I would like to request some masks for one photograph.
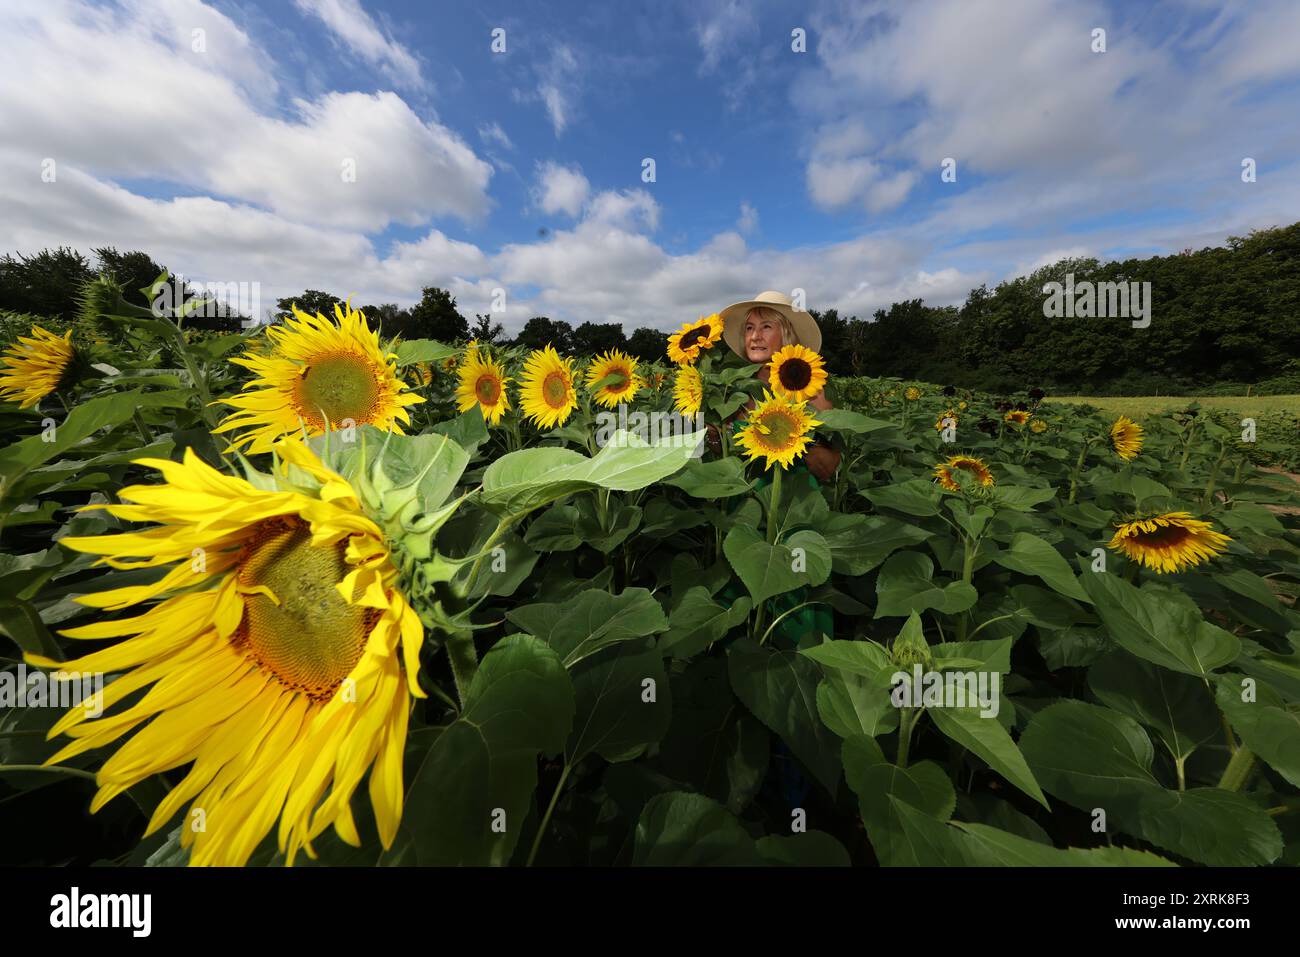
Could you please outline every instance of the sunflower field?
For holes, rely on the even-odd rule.
[[[1288,476],[1260,469],[1258,450],[1294,441],[1271,422],[1233,425],[1188,411],[1136,421],[1050,400],[1035,389],[1005,396],[882,379],[828,380],[815,352],[782,350],[763,371],[726,353],[716,316],[684,324],[662,361],[380,338],[351,307],[233,335],[189,334],[183,314],[154,315],[96,279],[79,322],[58,331],[34,322],[6,345],[0,375],[0,629],[6,637],[0,697],[0,794],[9,863],[152,865],[1297,865],[1300,854],[1300,497]],[[818,483],[804,461],[817,442],[840,454],[833,476]],[[823,383],[833,409],[808,405]]]

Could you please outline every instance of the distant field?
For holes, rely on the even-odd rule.
[[[1095,397],[1087,396],[1051,396],[1047,401],[1089,404],[1104,410],[1137,419],[1150,415],[1155,415],[1183,408],[1195,400],[1204,409],[1220,409],[1248,415],[1261,415],[1269,413],[1285,412],[1300,414],[1300,395],[1188,397],[1142,396]]]

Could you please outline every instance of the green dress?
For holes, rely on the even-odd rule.
[[[777,647],[793,649],[801,644],[818,644],[824,639],[834,638],[833,610],[824,603],[810,604],[780,620],[768,641]],[[807,601],[811,592],[811,586],[806,585],[767,600],[769,624],[787,611]],[[784,473],[783,483],[804,481],[814,490],[820,489],[820,483],[807,467],[802,456]],[[742,584],[731,581],[718,596],[725,602],[731,602],[747,594]],[[770,468],[758,477],[753,486],[756,491],[765,488],[773,482]],[[733,425],[733,439],[748,423],[748,419],[739,419]],[[728,511],[734,511],[743,499],[735,498],[729,501]]]

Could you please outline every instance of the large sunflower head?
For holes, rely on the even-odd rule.
[[[811,399],[821,392],[827,380],[823,357],[799,344],[792,344],[783,347],[773,355],[769,363],[769,381],[774,394],[795,401],[803,402]]]
[[[955,455],[933,468],[935,479],[942,488],[948,491],[957,492],[962,490],[957,478],[959,473],[965,473],[981,486],[986,487],[994,485],[994,478],[987,464],[975,457],[963,455]]]
[[[917,401],[921,398],[922,394],[920,390],[914,386],[906,387],[904,394],[905,401]],[[891,389],[890,396],[893,392]]]
[[[1213,530],[1211,523],[1192,518],[1189,512],[1177,511],[1117,523],[1117,530],[1109,543],[1109,547],[1159,573],[1177,572],[1202,563],[1225,551],[1231,538]]]
[[[699,357],[702,350],[711,349],[722,337],[724,326],[720,316],[713,314],[695,321],[684,324],[682,328],[668,337],[667,353],[670,359],[680,365],[693,364]]]
[[[1004,415],[1004,421],[1007,423],[1017,427],[1021,427],[1027,424],[1032,416],[1032,414],[1026,410],[1017,410],[1013,409]]]
[[[383,353],[377,332],[371,330],[361,312],[336,304],[334,321],[319,314],[312,316],[293,306],[294,317],[266,330],[273,347],[266,356],[250,352],[232,360],[257,374],[238,396],[220,401],[237,409],[214,431],[249,430],[234,443],[248,446],[252,453],[269,451],[276,437],[305,429],[309,435],[318,435],[341,426],[370,424],[387,431],[403,432],[399,423],[410,424],[407,407],[425,401],[398,378],[395,355]]]
[[[694,416],[699,412],[703,399],[703,381],[700,371],[693,366],[687,365],[680,367],[675,377],[673,392],[674,408],[678,413],[688,416]]]
[[[571,359],[560,356],[549,343],[545,348],[533,351],[526,360],[520,387],[520,396],[524,415],[543,428],[552,428],[565,422],[577,405],[577,397],[574,385],[574,372]]]
[[[33,326],[31,337],[19,336],[17,342],[6,350],[3,356],[4,367],[0,367],[0,398],[15,400],[24,409],[36,406],[42,399],[66,385],[74,366],[75,350],[71,342],[72,330],[61,337],[38,326]]]
[[[28,662],[67,671],[120,674],[102,691],[104,715],[91,721],[85,707],[74,707],[51,729],[75,739],[46,762],[56,763],[132,734],[100,768],[91,812],[154,773],[190,766],[152,814],[145,835],[165,825],[187,801],[202,811],[204,826],[180,828],[192,865],[242,865],[279,820],[278,843],[290,862],[330,825],[348,844],[360,845],[349,804],[366,771],[380,839],[389,847],[403,812],[402,756],[411,694],[423,698],[417,680],[422,623],[403,595],[381,531],[363,512],[354,490],[295,438],[277,444],[286,472],[256,484],[221,474],[187,449],[183,463],[148,458],[139,463],[162,471],[163,484],[130,486],[118,492],[125,505],[99,506],[121,519],[158,523],[146,530],[62,539],[63,544],[115,568],[171,568],[156,581],[81,596],[80,603],[112,611],[148,605],[148,610],[63,631],[71,639],[125,639],[65,663],[29,655]],[[311,478],[311,485],[290,484],[288,466]]]
[[[503,374],[502,366],[488,358],[483,358],[476,349],[467,351],[458,374],[459,384],[455,394],[458,410],[464,412],[478,404],[488,425],[496,425],[502,416],[510,407],[506,386],[511,380]]]
[[[606,408],[613,408],[622,402],[629,402],[646,383],[636,372],[638,363],[635,359],[617,350],[611,350],[605,354],[597,356],[590,363],[586,376],[586,385],[597,403]],[[607,378],[611,380],[597,388],[598,383]]]
[[[1122,460],[1129,461],[1136,457],[1139,453],[1143,443],[1144,431],[1142,427],[1125,416],[1120,415],[1110,428],[1109,438],[1112,449]]]
[[[750,462],[762,456],[766,459],[765,468],[770,468],[775,463],[787,468],[801,455],[812,440],[811,430],[822,423],[813,419],[803,402],[796,402],[765,392],[764,397],[749,414],[747,426],[737,434],[737,442],[745,451]]]

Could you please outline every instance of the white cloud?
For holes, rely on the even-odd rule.
[[[586,220],[590,223],[599,224],[621,230],[634,231],[640,226],[652,232],[659,227],[660,207],[647,191],[639,188],[619,191],[604,191],[594,196],[586,210]]]
[[[872,184],[867,190],[866,205],[870,212],[877,213],[894,208],[904,201],[919,179],[919,174],[913,170],[904,170],[892,176],[881,179]]]
[[[481,124],[478,128],[479,137],[486,143],[494,143],[508,150],[514,150],[515,146],[498,122],[489,123]]]
[[[371,16],[363,9],[359,0],[294,0],[295,5],[302,13],[318,17],[343,44],[366,63],[382,70],[391,81],[406,88],[418,88],[424,84],[418,60],[410,51],[382,31]]]
[[[549,161],[538,164],[536,184],[533,191],[533,201],[544,213],[551,214],[562,212],[574,217],[578,215],[589,194],[590,183],[578,167],[565,167]]]
[[[1244,97],[1244,88],[1293,75],[1254,16],[1233,12],[1207,32],[1155,48],[1117,27],[1103,59],[1079,58],[1076,31],[1097,6],[1076,15],[1050,0],[1020,0],[1024,19],[1001,32],[959,5],[841,6],[809,26],[819,52],[792,86],[793,105],[811,133],[804,157],[808,195],[821,207],[882,213],[911,197],[948,149],[961,160],[961,186],[895,224],[849,240],[768,250],[751,246],[759,219],[755,203],[743,202],[736,222],[687,252],[669,252],[655,235],[666,213],[646,189],[595,191],[579,168],[553,164],[537,177],[534,203],[575,220],[542,239],[487,250],[433,215],[473,222],[488,208],[489,167],[450,128],[422,119],[395,93],[334,92],[284,103],[273,60],[222,14],[191,0],[133,0],[112,9],[54,0],[39,7],[0,9],[7,56],[0,60],[0,88],[34,91],[0,100],[0,129],[22,132],[0,143],[0,248],[31,252],[52,244],[142,250],[195,280],[261,282],[263,306],[307,288],[327,289],[360,302],[413,302],[424,285],[440,285],[456,295],[463,313],[486,312],[493,288],[507,289],[510,332],[534,314],[668,329],[763,289],[806,288],[810,305],[865,317],[895,301],[921,297],[934,304],[961,303],[971,287],[1067,252],[1198,248],[1257,226],[1300,219],[1300,165],[1288,160],[1297,134],[1273,96]],[[530,74],[557,136],[574,123],[586,58],[565,44]],[[213,195],[150,199],[116,184],[136,178]],[[373,233],[393,221],[420,226],[420,237],[383,246]],[[1259,183],[1242,184],[1237,174],[1244,143],[1261,159]],[[482,147],[514,148],[498,123],[474,127]],[[1177,224],[1142,225],[1141,212],[1151,208],[1189,210]],[[190,23],[205,25],[208,55],[190,50]],[[48,155],[59,163],[56,183],[42,183],[40,163]],[[357,158],[357,182],[341,182],[340,160]],[[1179,57],[1197,43],[1208,58],[1185,67]],[[781,208],[762,199],[769,234]],[[728,69],[719,39],[715,69]],[[672,233],[692,226],[674,216]]]
[[[758,212],[756,208],[747,201],[742,201],[740,209],[740,216],[735,227],[742,233],[749,234],[756,230],[758,226]]]
[[[879,175],[879,166],[865,156],[853,159],[818,158],[809,162],[806,172],[809,194],[814,203],[822,209],[831,210],[845,206],[862,196]]]
[[[861,120],[849,117],[844,122],[832,124],[819,131],[814,137],[806,170],[806,180],[810,198],[820,209],[832,211],[858,203],[874,214],[890,209],[903,202],[918,179],[914,171],[904,170],[890,175],[882,165],[868,155],[876,142]]]
[[[480,217],[490,208],[486,190],[493,170],[448,127],[419,118],[396,93],[331,92],[311,100],[294,100],[285,111],[259,102],[224,56],[233,50],[235,63],[269,64],[233,24],[208,8],[200,8],[209,30],[205,52],[193,50],[182,27],[193,6],[179,1],[164,7],[171,15],[160,19],[142,5],[112,11],[59,2],[0,11],[0,29],[11,41],[0,63],[0,89],[39,91],[39,95],[0,98],[0,128],[24,131],[17,144],[30,151],[32,164],[47,156],[102,178],[151,178],[261,206],[285,217],[319,225],[378,231],[394,221],[415,225],[435,216]],[[355,168],[355,182],[344,175],[347,161]]]
[[[814,205],[829,211],[858,207],[874,215],[906,202],[923,182],[939,183],[941,159],[956,158],[959,180],[923,209],[938,241],[951,248],[965,230],[1046,228],[1043,244],[1096,216],[1153,208],[1208,209],[1208,196],[1234,188],[1242,155],[1294,156],[1299,136],[1289,117],[1295,104],[1281,80],[1300,80],[1300,65],[1287,26],[1300,27],[1300,7],[1286,0],[1220,9],[1207,4],[1167,5],[1159,32],[1124,7],[1093,0],[1018,0],[1010,10],[958,0],[922,0],[901,4],[875,2],[823,3],[812,16],[817,67],[793,78],[790,97],[796,110],[816,125],[805,159],[806,186]],[[1100,23],[1109,27],[1106,53],[1091,52],[1091,30]]]
[[[581,89],[581,72],[578,58],[569,44],[557,43],[552,47],[550,58],[534,66],[537,87],[532,93],[521,96],[524,101],[540,101],[545,109],[556,136],[560,136],[575,118]]]
[[[722,0],[703,4],[700,18],[695,25],[695,32],[703,57],[700,68],[702,72],[710,72],[717,69],[725,54],[736,54],[742,47],[742,41],[755,35],[759,28],[751,6],[738,0]]]

